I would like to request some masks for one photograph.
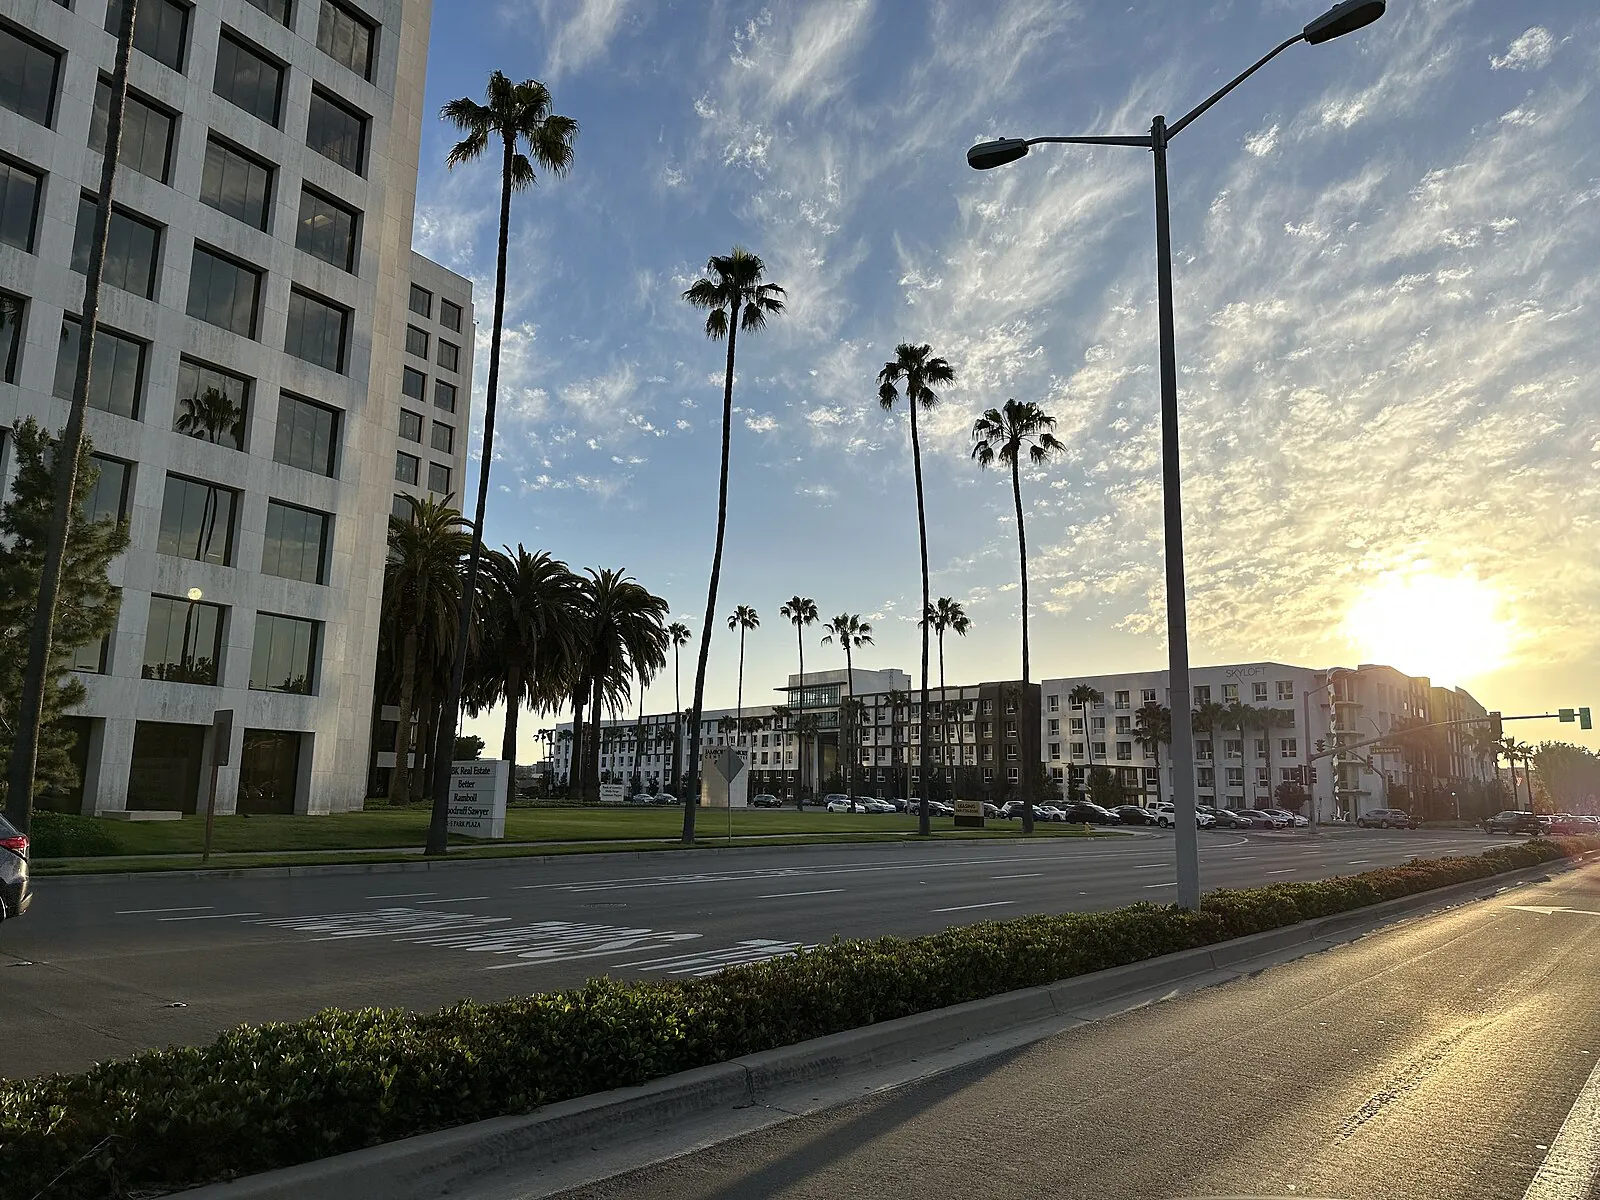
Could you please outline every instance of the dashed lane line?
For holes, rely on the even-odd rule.
[[[941,908],[930,910],[934,913],[945,913],[997,907],[1013,904],[1015,901],[1006,900]]]
[[[798,897],[840,893],[846,890],[841,888],[815,890],[761,895],[757,898],[765,899]]]
[[[155,908],[132,910],[117,910],[114,915],[135,915],[211,911],[215,906],[190,906],[163,908]]]

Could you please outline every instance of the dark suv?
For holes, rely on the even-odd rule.
[[[1523,833],[1539,835],[1547,831],[1548,819],[1532,812],[1516,810],[1504,810],[1485,820],[1483,826],[1486,833],[1505,833],[1512,834]]]
[[[28,859],[29,839],[0,816],[0,923],[27,912],[32,900]]]
[[[1412,815],[1404,810],[1387,808],[1369,810],[1358,817],[1356,823],[1361,828],[1397,828],[1414,829],[1418,827],[1418,822]]]

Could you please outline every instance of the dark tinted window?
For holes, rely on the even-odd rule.
[[[174,115],[129,90],[126,100],[119,163],[164,183],[168,177],[171,144],[175,121]],[[91,150],[104,153],[111,92],[109,81],[102,76],[97,85],[89,142]]]
[[[451,493],[451,468],[442,464],[430,462],[428,469],[428,487],[431,492],[446,494]]]
[[[167,478],[157,547],[158,553],[221,565],[230,565],[232,560],[232,540],[235,493],[231,490],[201,481],[169,474]]]
[[[325,555],[330,518],[325,514],[271,500],[268,504],[266,529],[261,572],[265,574],[317,584],[324,583]]]
[[[395,519],[405,522],[410,521],[413,510],[412,498],[399,494],[392,496],[391,516]]]
[[[302,191],[296,241],[298,248],[345,271],[355,271],[357,214],[352,210],[308,188]]]
[[[451,413],[455,412],[457,397],[457,388],[453,385],[436,379],[434,389],[434,402],[437,407]]]
[[[90,459],[99,472],[97,482],[86,499],[83,509],[83,517],[90,522],[108,519],[119,521],[127,519],[127,506],[132,464],[94,453]]]
[[[187,31],[188,7],[173,0],[139,0],[135,25],[134,48],[175,70],[181,71]],[[105,19],[105,30],[114,35],[119,34],[123,13],[123,0],[110,0]]]
[[[145,351],[143,343],[102,326],[97,329],[93,350],[88,401],[90,406],[122,416],[138,419]],[[53,391],[56,397],[70,401],[76,373],[80,326],[75,317],[63,320]]]
[[[402,382],[402,394],[406,397],[421,402],[424,398],[426,386],[426,376],[410,367],[405,367],[403,371]]]
[[[447,370],[454,372],[459,371],[459,346],[442,340],[438,341],[436,361],[438,365]]]
[[[284,393],[280,398],[277,416],[274,456],[276,462],[330,476],[334,474],[339,419],[336,410]]]
[[[103,283],[152,299],[156,286],[160,228],[113,205],[103,263]],[[76,226],[72,270],[87,274],[97,208],[95,197],[81,195]]]
[[[313,88],[307,132],[307,145],[324,156],[357,174],[363,173],[365,117],[318,89]]]
[[[36,223],[38,199],[42,175],[20,165],[0,159],[0,241],[26,252],[32,252]]]
[[[402,439],[420,443],[422,438],[423,419],[420,414],[402,409],[400,414],[399,429],[399,435]]]
[[[374,38],[374,26],[367,19],[342,5],[326,0],[322,0],[317,41],[319,49],[366,79],[371,79],[372,54]]]
[[[396,457],[395,479],[401,482],[413,485],[417,484],[419,476],[420,460],[415,456],[401,452]]]
[[[221,642],[223,608],[214,604],[171,597],[155,595],[151,597],[142,672],[143,678],[210,685],[217,685]]]
[[[224,32],[219,40],[214,81],[214,92],[271,126],[277,124],[284,71],[282,67],[251,47]]]
[[[26,302],[24,298],[0,292],[0,378],[6,383],[14,383],[20,355],[21,343],[25,324]]]
[[[194,249],[187,310],[189,315],[245,337],[254,338],[261,279],[260,271],[197,245]]]
[[[408,326],[406,334],[406,349],[407,353],[426,359],[428,355],[429,334],[415,326]]]
[[[290,25],[291,9],[290,0],[246,0],[252,5],[285,25]]]
[[[51,120],[54,94],[60,59],[58,53],[4,26],[0,26],[0,104],[40,124],[48,126]]]
[[[87,673],[98,674],[106,674],[108,662],[109,635],[105,635],[93,641],[74,648],[71,653],[70,664],[71,669]],[[111,600],[112,605],[120,606],[120,589],[113,589],[114,594]]]
[[[255,228],[266,230],[268,224],[272,170],[267,164],[213,137],[208,140],[200,196],[203,202]]]
[[[174,428],[178,432],[239,450],[244,448],[249,382],[246,378],[184,357],[180,360]]]
[[[416,284],[411,284],[408,302],[410,311],[424,317],[431,317],[432,293]]]
[[[268,613],[258,613],[249,684],[250,689],[303,694],[312,693],[318,637],[318,622]]]
[[[349,314],[346,310],[295,288],[291,292],[284,352],[336,372],[343,372],[346,336]]]
[[[446,453],[453,453],[453,447],[454,427],[440,422],[432,422],[431,443],[433,449]]]
[[[463,313],[462,307],[446,299],[441,298],[440,303],[439,320],[442,325],[453,331],[460,332]]]

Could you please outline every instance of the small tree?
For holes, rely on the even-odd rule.
[[[1273,797],[1278,808],[1297,813],[1309,798],[1304,787],[1299,783],[1291,780],[1282,782],[1277,786]]]
[[[486,744],[483,738],[473,735],[458,735],[454,742],[454,760],[459,761],[476,760],[480,759]]]
[[[107,636],[115,627],[121,598],[106,576],[109,562],[129,544],[126,527],[112,518],[91,522],[81,518],[73,521],[62,568],[35,773],[35,795],[49,788],[70,788],[79,781],[70,759],[71,736],[58,719],[84,699],[85,689],[70,667],[75,650]],[[0,753],[7,767],[17,720],[15,703],[20,691],[48,533],[54,511],[57,476],[53,442],[31,417],[13,431],[17,470],[10,497],[0,508],[0,728]],[[75,508],[80,512],[95,488],[99,473],[90,460],[91,444],[83,440],[75,483]]]
[[[1124,803],[1124,791],[1121,783],[1116,774],[1111,768],[1097,765],[1091,768],[1089,782],[1089,796],[1091,801],[1103,807],[1111,808]]]

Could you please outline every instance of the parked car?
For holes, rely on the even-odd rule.
[[[884,798],[886,803],[890,804],[896,812],[908,812],[908,801],[904,798]],[[929,802],[936,805],[939,802]]]
[[[874,797],[856,797],[857,806],[864,812],[878,814],[891,814],[897,811],[892,802]]]
[[[1254,819],[1241,811],[1211,806],[1197,806],[1197,811],[1203,811],[1212,816],[1215,827],[1229,829],[1252,829],[1258,827]]]
[[[930,814],[941,816],[954,816],[955,811],[953,806],[944,802],[934,800],[930,800],[929,805]],[[904,801],[898,802],[903,805]],[[902,809],[899,811],[906,811]]]
[[[1035,806],[1034,811],[1036,819],[1054,822],[1065,822],[1067,818],[1064,810],[1053,804],[1047,803]]]
[[[1078,801],[1064,806],[1063,810],[1069,822],[1102,825],[1121,824],[1120,819],[1115,812],[1089,801]]]
[[[1309,821],[1307,817],[1281,808],[1272,808],[1264,810],[1281,816],[1287,820],[1291,827],[1308,827]]]
[[[32,892],[29,874],[29,838],[0,816],[0,923],[26,913],[32,903]]]
[[[851,799],[848,795],[835,793],[825,794],[822,800],[823,807],[829,812],[842,811],[851,811],[850,807]],[[842,809],[835,807],[840,804],[844,805]]]
[[[763,792],[750,798],[750,806],[758,808],[782,808],[782,802],[777,796]]]
[[[1412,815],[1404,810],[1390,808],[1372,809],[1357,816],[1356,824],[1363,828],[1397,828],[1414,829],[1418,827],[1418,822]]]
[[[1274,810],[1258,808],[1252,808],[1244,811],[1259,822],[1265,821],[1268,828],[1277,829],[1292,827],[1293,822],[1292,817]]]
[[[655,795],[654,802],[656,805],[667,806],[676,805],[680,803],[676,796],[667,792],[660,792]]]
[[[1482,826],[1487,834],[1506,833],[1510,834],[1525,833],[1537,836],[1547,831],[1548,819],[1532,812],[1517,810],[1504,810],[1485,820]]]
[[[994,819],[999,818],[1000,814],[999,808],[991,803],[987,802],[983,802],[983,814],[986,819]]]
[[[629,800],[630,804],[642,806],[653,805],[656,801],[655,795],[648,792],[639,792],[632,795]]]
[[[1156,811],[1137,805],[1122,805],[1113,810],[1125,825],[1133,825],[1146,826],[1159,824],[1159,819]]]
[[[1549,818],[1547,832],[1556,835],[1566,835],[1587,834],[1593,832],[1593,827],[1588,820],[1581,816],[1568,813],[1557,813]]]
[[[1176,822],[1176,808],[1172,802],[1162,802],[1153,809],[1154,823],[1163,828],[1174,827]],[[1216,825],[1216,817],[1204,806],[1196,806],[1196,828],[1210,828]]]

